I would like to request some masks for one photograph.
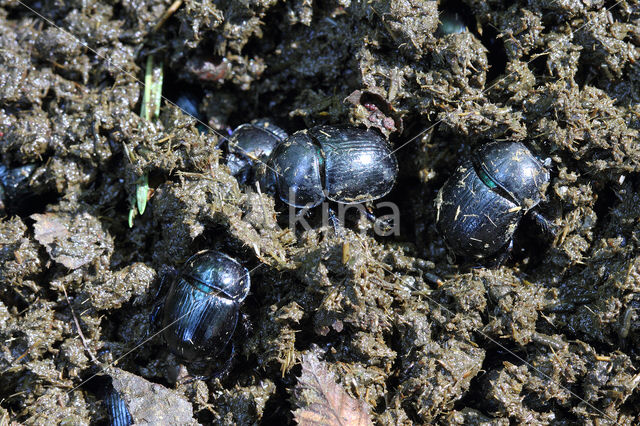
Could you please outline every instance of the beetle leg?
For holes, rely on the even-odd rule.
[[[435,286],[440,287],[444,284],[441,278],[435,274],[428,272],[424,272],[423,277],[426,280],[431,283],[437,285]]]
[[[534,220],[535,223],[543,233],[545,237],[550,240],[555,238],[556,232],[555,226],[547,219],[543,215],[538,212],[534,210],[530,210],[529,213],[530,217]]]
[[[227,375],[230,372],[233,360],[234,360],[236,352],[235,349],[235,345],[233,341],[231,341],[231,350],[230,354],[227,358],[223,366],[220,370],[209,377],[207,377],[213,379],[217,378],[220,378]]]
[[[376,216],[370,211],[368,209],[364,209],[365,217],[375,225],[379,227],[378,229],[382,230],[382,233],[386,235],[386,233],[390,232],[393,228],[390,220],[385,220],[381,219]]]
[[[155,300],[159,300],[161,295],[165,292],[165,290],[168,286],[168,284],[172,282],[178,274],[178,270],[172,267],[166,267],[166,271],[162,271],[162,278],[160,279],[160,283],[156,292],[153,298]]]
[[[513,248],[513,238],[511,238],[505,247],[505,249],[500,251],[498,255],[494,256],[488,263],[487,261],[487,267],[492,269],[500,267],[510,256],[512,252]]]
[[[188,375],[188,376],[177,381],[178,384],[185,385],[191,383],[198,380],[207,382],[206,381],[208,380],[215,377],[216,376],[212,377],[211,375]]]
[[[163,303],[157,303],[152,310],[149,316],[149,322],[150,326],[155,328],[154,325],[157,324],[156,321],[159,315],[161,315],[161,314]],[[150,333],[156,330],[149,330]]]
[[[241,312],[240,315],[240,323],[242,330],[243,337],[247,338],[251,332],[252,330],[252,324],[247,315]]]
[[[368,220],[374,223],[379,219],[372,213],[372,212],[367,209],[365,209],[364,212],[365,215]]]
[[[334,210],[330,207],[328,207],[328,217],[335,232],[338,237],[343,237],[344,235],[344,229],[343,225],[340,221],[340,220],[336,215]]]

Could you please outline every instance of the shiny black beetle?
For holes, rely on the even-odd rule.
[[[110,385],[104,398],[104,402],[109,416],[109,426],[128,426],[133,424],[133,419],[124,400],[116,390]]]
[[[549,180],[549,174],[543,164],[534,157],[527,147],[517,142],[492,142],[476,148],[472,159],[466,159],[441,188],[436,199],[436,224],[447,246],[452,252],[463,256],[479,258],[492,256],[504,248],[510,249],[513,235],[522,217],[542,200],[545,187]]]
[[[235,330],[239,315],[239,307],[250,291],[250,279],[247,269],[230,257],[217,251],[204,251],[191,256],[174,280],[165,299],[162,311],[162,323],[164,339],[173,353],[187,360],[192,360],[205,357],[213,357],[220,354],[230,340]]]
[[[242,183],[248,183],[255,180],[256,162],[265,163],[268,159],[275,147],[284,141],[288,136],[287,132],[274,124],[269,119],[257,119],[249,123],[243,124],[236,128],[228,139],[228,145],[227,164],[231,173]]]
[[[8,168],[0,163],[0,214],[3,214],[5,210],[11,210],[15,213],[16,211],[20,212],[31,203],[38,198],[38,195],[30,192],[29,184],[29,180],[33,175],[36,168],[36,164],[29,164],[14,168]]]
[[[265,172],[267,178],[263,181],[269,190],[277,193],[283,202],[295,207],[316,207],[326,198],[339,203],[363,203],[380,198],[390,192],[397,178],[398,168],[397,161],[386,139],[374,130],[364,130],[349,126],[337,127],[324,125],[296,132],[275,148],[269,158]]]
[[[199,102],[198,98],[194,94],[187,92],[182,92],[178,97],[175,102],[176,106],[182,110],[185,113],[201,121],[203,117],[199,112],[198,106]]]

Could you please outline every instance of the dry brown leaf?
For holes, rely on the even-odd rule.
[[[45,214],[34,214],[30,217],[35,220],[34,228],[35,230],[35,237],[37,241],[46,246],[53,243],[57,239],[66,239],[69,234],[66,222],[62,220],[58,215],[49,213]]]
[[[373,424],[366,404],[349,396],[340,385],[336,383],[335,377],[318,358],[314,353],[303,355],[302,368],[302,373],[294,390],[295,401],[299,408],[293,412],[296,422],[303,426],[364,426]]]
[[[59,213],[34,214],[30,216],[35,221],[34,228],[35,239],[44,246],[50,257],[70,269],[76,269],[90,262],[112,246],[111,238],[104,232],[98,219],[86,212],[79,214]]]

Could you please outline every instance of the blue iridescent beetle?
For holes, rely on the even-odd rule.
[[[217,251],[208,250],[198,253],[188,259],[178,275],[174,279],[166,297],[162,309],[162,319],[163,337],[171,351],[182,358],[188,360],[212,357],[219,355],[229,342],[236,328],[242,302],[248,295],[250,288],[250,280],[248,270],[231,257]]]

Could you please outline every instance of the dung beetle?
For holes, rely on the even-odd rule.
[[[442,35],[457,34],[465,32],[467,29],[465,25],[464,21],[460,13],[456,12],[448,11],[441,11],[439,17],[439,24],[437,28],[437,34]]]
[[[5,193],[2,185],[0,183],[0,214],[3,214],[5,210]]]
[[[165,299],[162,311],[162,323],[164,339],[171,351],[186,360],[194,360],[198,358],[214,357],[222,351],[230,340],[235,330],[239,315],[239,307],[250,291],[250,280],[248,271],[234,259],[220,252],[211,250],[197,253],[187,260],[181,271],[174,279]]]
[[[197,97],[192,93],[184,92],[178,96],[175,102],[176,106],[182,110],[185,113],[199,120],[203,118],[199,112],[198,107],[199,101]]]
[[[33,175],[37,167],[35,164],[29,164],[13,168],[9,168],[0,163],[0,215],[6,210],[14,214],[25,214],[25,211],[29,211],[30,206],[42,200],[38,194],[32,191],[29,185],[29,182]]]
[[[113,384],[113,378],[108,375],[102,374],[102,371],[95,372],[94,367],[89,370],[90,377],[83,381],[83,386],[86,385],[86,389],[90,390],[103,404],[109,420],[105,423],[111,426],[128,426],[133,424],[133,418],[129,410],[126,402],[115,388]]]
[[[182,112],[191,116],[196,119],[197,123],[196,126],[197,130],[201,133],[207,133],[208,131],[207,127],[204,123],[205,118],[199,111],[199,105],[201,101],[199,96],[191,92],[185,91],[180,94],[175,100],[175,104]]]
[[[268,160],[264,183],[267,187],[278,194],[282,201],[292,206],[300,208],[318,206],[325,198],[340,203],[363,203],[380,198],[390,192],[397,178],[398,168],[397,161],[386,139],[374,130],[364,130],[349,126],[338,127],[323,125],[296,132],[275,148]]]
[[[255,180],[256,161],[264,163],[271,154],[274,148],[288,137],[287,132],[274,124],[269,119],[258,119],[249,123],[243,124],[236,128],[228,139],[228,146],[227,163],[232,175],[236,177],[241,183],[247,183]]]
[[[523,216],[539,203],[543,197],[543,192],[549,180],[549,173],[540,161],[535,158],[526,146],[518,142],[493,142],[482,145],[475,150],[472,159],[465,160],[445,183],[436,197],[436,225],[446,244],[453,253],[472,258],[480,258],[492,256],[504,248],[510,249],[513,235]],[[548,226],[542,217],[537,215],[536,219],[545,222],[540,224],[548,230]]]
[[[8,198],[14,198],[27,192],[28,182],[30,178],[33,174],[36,168],[36,164],[29,164],[13,168],[9,168],[1,164],[0,165],[0,187],[3,187],[5,193]]]
[[[133,419],[127,407],[126,403],[115,389],[110,384],[110,388],[106,392],[104,399],[104,402],[109,415],[109,426],[128,426],[133,424]]]

